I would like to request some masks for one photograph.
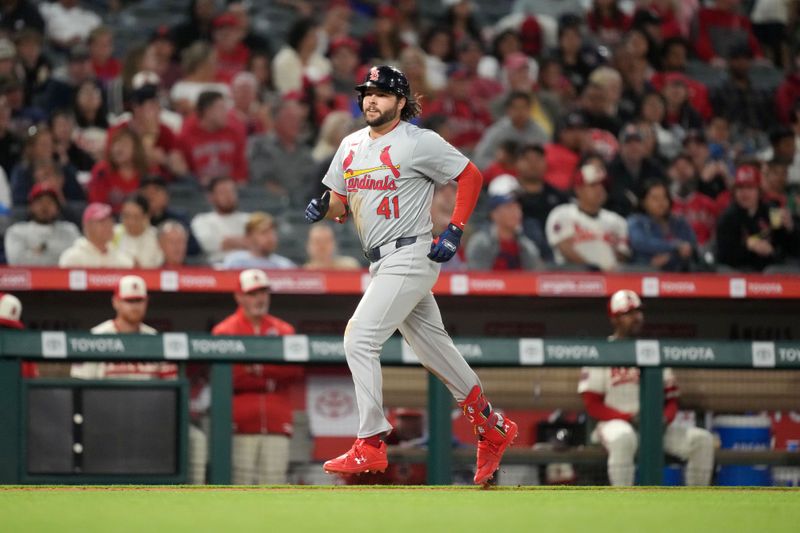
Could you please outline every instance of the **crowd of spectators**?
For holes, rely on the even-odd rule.
[[[794,270],[800,262],[800,6],[791,0],[516,0],[506,14],[479,0],[356,0],[186,1],[183,20],[142,26],[137,39],[118,39],[119,10],[149,1],[105,2],[6,0],[0,3],[0,214],[6,263],[16,265],[154,268],[190,264],[229,268],[357,268],[365,263],[354,246],[341,256],[335,250],[340,228],[315,231],[291,222],[314,193],[341,139],[363,123],[353,88],[372,64],[393,64],[405,72],[423,107],[417,124],[434,130],[470,157],[485,174],[485,190],[458,257],[445,268],[511,270],[558,268],[599,270],[724,271]],[[438,191],[432,215],[437,228],[453,205],[452,187]],[[279,26],[269,16],[288,13]],[[174,195],[193,192],[192,203]]]

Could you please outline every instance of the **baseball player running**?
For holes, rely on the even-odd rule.
[[[517,424],[496,412],[484,396],[478,377],[457,350],[443,325],[441,315],[431,290],[439,274],[441,264],[455,256],[466,223],[473,210],[482,185],[482,176],[474,164],[434,132],[413,126],[408,122],[421,112],[403,72],[386,65],[371,67],[363,83],[355,87],[368,126],[344,138],[322,182],[331,190],[310,201],[305,213],[308,221],[353,219],[370,266],[371,281],[344,332],[345,355],[354,381],[359,413],[359,428],[356,441],[348,452],[323,464],[325,472],[350,474],[387,469],[386,445],[381,439],[393,429],[384,415],[382,396],[382,377],[379,359],[383,343],[398,329],[426,368],[444,382],[479,435],[475,484],[485,484],[498,468],[503,453],[517,435]],[[435,184],[446,184],[452,180],[458,181],[457,199],[451,222],[436,242],[432,241],[430,211]]]
[[[635,427],[639,417],[639,369],[634,367],[583,367],[578,387],[588,414],[599,421],[592,437],[598,439],[608,452],[608,474],[611,485],[632,486],[634,481],[634,460],[638,445],[638,438]],[[686,485],[709,485],[711,477],[713,464],[713,436],[703,428],[689,427],[672,423],[678,410],[678,388],[672,370],[665,367],[663,374],[665,403],[663,408],[664,436],[664,449],[669,453],[687,461],[686,476]],[[632,338],[638,335],[643,324],[642,304],[638,295],[630,290],[621,290],[614,293],[609,301],[608,309],[614,332],[610,340]]]

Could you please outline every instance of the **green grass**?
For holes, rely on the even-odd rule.
[[[0,487],[0,531],[9,533],[50,532],[122,532],[169,533],[210,531],[329,532],[411,533],[434,532],[588,532],[592,533],[661,532],[800,532],[800,490],[740,489],[639,488],[629,489],[595,488],[437,488],[285,487],[281,488],[63,487]]]

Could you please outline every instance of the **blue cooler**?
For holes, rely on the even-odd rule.
[[[744,450],[766,450],[771,448],[771,419],[766,416],[716,416],[714,420],[714,432],[720,438],[721,449]],[[717,478],[717,484],[724,486],[772,486],[770,467],[763,465],[747,466],[741,465],[726,465],[718,467]]]

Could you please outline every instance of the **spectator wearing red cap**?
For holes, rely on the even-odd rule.
[[[772,217],[768,206],[760,198],[760,172],[755,165],[746,164],[737,168],[733,189],[733,200],[728,208],[719,219],[717,233],[717,262],[737,270],[746,271],[762,271],[769,266],[779,264],[789,256],[797,253],[800,248],[800,238],[791,217],[787,210],[778,210]]]
[[[594,270],[611,271],[616,270],[630,255],[627,226],[624,218],[613,212],[602,208],[607,196],[605,187],[606,172],[598,160],[583,165],[576,175],[574,190],[576,203],[559,205],[551,211],[546,223],[546,234],[557,265],[573,265]]]
[[[57,266],[62,253],[80,237],[80,230],[71,222],[59,220],[61,213],[61,205],[58,191],[49,183],[40,183],[33,186],[28,198],[28,209],[30,220],[16,223],[9,227],[5,234],[5,251],[8,265],[45,266]]]
[[[248,162],[245,155],[246,139],[241,126],[237,127],[233,122],[222,94],[214,91],[202,92],[198,98],[196,115],[185,122],[179,139],[185,158],[188,163],[192,173],[203,186],[207,185],[212,178],[226,176],[240,183],[248,180]]]
[[[140,138],[133,130],[126,128],[117,129],[110,141],[106,158],[96,163],[92,170],[91,178],[87,186],[89,201],[109,204],[115,213],[119,213],[124,199],[138,190],[140,181],[147,173],[147,162],[143,146]]]
[[[704,84],[685,75],[691,50],[691,45],[687,40],[681,37],[676,37],[665,41],[662,46],[661,53],[661,71],[654,73],[649,82],[657,91],[662,91],[667,79],[673,79],[675,74],[683,75],[682,81],[686,84],[690,104],[705,120],[709,120],[713,114],[713,110],[711,106],[708,89]]]
[[[289,389],[292,383],[303,377],[303,367],[296,365],[234,364],[233,368],[233,417],[234,431],[232,456],[233,484],[286,484],[289,459],[289,443],[293,430],[293,420]],[[293,335],[296,331],[290,324],[270,314],[271,286],[267,274],[259,269],[251,269],[240,272],[238,288],[234,294],[238,309],[214,327],[212,335],[240,335],[273,336]]]
[[[357,72],[360,62],[360,45],[358,41],[348,36],[344,36],[332,40],[328,48],[328,57],[330,58],[332,82],[336,93],[352,98],[353,92],[353,87],[358,84],[357,77]]]
[[[216,77],[218,81],[229,83],[236,74],[246,69],[249,59],[250,51],[243,42],[246,32],[246,28],[242,27],[239,18],[231,13],[223,13],[214,19],[212,27],[212,38],[217,56],[217,68]]]
[[[88,268],[131,268],[135,265],[133,259],[115,249],[112,245],[114,223],[111,205],[100,203],[91,203],[85,208],[82,219],[84,236],[79,238],[67,249],[61,255],[58,263],[61,268],[79,267]]]
[[[302,90],[304,81],[314,82],[329,74],[331,69],[329,60],[318,52],[316,34],[318,27],[311,18],[303,18],[296,21],[290,29],[286,39],[286,43],[278,52],[273,59],[272,66],[272,78],[276,88],[282,96],[292,92]]]

